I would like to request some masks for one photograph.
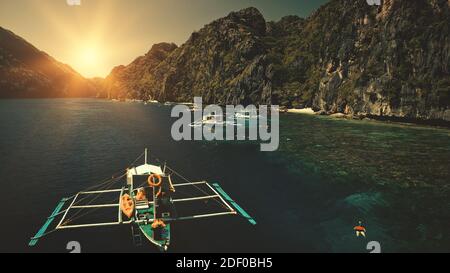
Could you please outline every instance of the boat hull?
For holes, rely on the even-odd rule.
[[[162,233],[160,238],[156,238],[155,235],[155,231],[151,226],[151,224],[140,223],[138,225],[142,233],[151,243],[155,245],[162,251],[167,251],[170,244],[170,224],[166,224],[166,227],[162,228],[161,233]]]
[[[137,224],[142,233],[147,239],[149,241],[156,246],[157,246],[159,250],[164,252],[167,251],[170,244],[170,239],[171,235],[170,228],[170,223],[166,223],[165,227],[163,227],[159,230],[152,229],[152,222],[148,221],[144,221],[146,222],[141,222]],[[147,216],[153,215],[153,208],[151,205],[149,208],[143,209],[137,209],[137,214],[140,215],[149,215]],[[155,233],[160,232],[160,235]]]

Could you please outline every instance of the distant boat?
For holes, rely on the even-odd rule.
[[[188,105],[191,112],[197,111],[201,111],[203,109],[197,105],[193,104],[192,105]]]
[[[194,103],[190,102],[181,102],[177,104],[183,105],[190,106],[190,107],[196,105]]]
[[[236,113],[235,116],[238,119],[246,119],[244,120],[257,119],[262,117],[258,114],[252,113],[249,111],[240,111]]]
[[[223,115],[212,114],[208,114],[203,116],[202,120],[194,121],[188,126],[193,127],[199,127],[211,125],[224,125],[239,126],[242,124],[239,124],[234,121],[229,121],[224,118]]]
[[[160,103],[156,100],[146,100],[148,101],[144,101],[145,106],[146,105],[152,104],[156,104]]]
[[[246,212],[216,183],[211,184],[206,181],[200,181],[194,182],[190,181],[165,164],[164,166],[147,164],[147,149],[135,161],[135,162],[145,155],[145,160],[143,165],[129,167],[123,174],[118,177],[110,179],[98,185],[61,200],[53,212],[29,243],[29,246],[35,246],[39,240],[58,230],[125,225],[130,225],[134,243],[139,246],[142,242],[142,235],[162,251],[167,251],[171,242],[171,224],[177,221],[229,215],[240,215],[247,219],[254,226],[257,222]],[[101,208],[117,208],[111,216],[118,219],[111,222],[95,222],[81,221],[80,217]],[[176,209],[176,205],[182,207],[186,202],[209,201],[200,203],[198,206],[190,205],[189,208],[197,208],[201,211],[188,215],[179,215]],[[108,194],[115,194],[114,201],[106,204],[100,204],[93,202],[99,197]],[[49,227],[56,218],[60,218],[59,223],[49,231]],[[121,187],[113,188],[116,183],[124,183]],[[176,183],[175,178],[183,180],[183,183]],[[212,208],[206,206],[212,204]]]
[[[135,99],[126,99],[126,102],[130,102],[135,103],[133,102],[142,103],[143,101],[144,100]]]

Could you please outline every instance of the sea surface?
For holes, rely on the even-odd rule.
[[[219,183],[259,223],[253,227],[244,218],[231,216],[173,223],[171,252],[370,252],[366,245],[371,241],[379,242],[382,252],[450,252],[450,130],[401,124],[393,124],[370,121],[353,121],[306,115],[288,114],[280,116],[280,149],[275,152],[261,152],[258,142],[236,141],[173,141],[169,132],[175,119],[170,117],[171,106],[137,103],[124,103],[90,99],[43,99],[39,100],[0,100],[0,181],[3,209],[0,243],[0,252],[70,252],[65,248],[70,241],[80,242],[82,252],[159,252],[148,242],[139,247],[133,246],[130,226],[122,226],[53,232],[33,248],[28,247],[28,241],[37,231],[62,197],[71,195],[125,170],[147,146],[152,154],[191,180],[206,180]],[[356,237],[353,228],[361,220],[367,231],[367,238]]]

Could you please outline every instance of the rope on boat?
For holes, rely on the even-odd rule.
[[[145,155],[145,152],[142,152],[144,153],[140,153],[142,154],[136,158],[131,164],[129,164],[128,168],[133,167],[135,163]]]
[[[173,173],[177,176],[184,180],[186,182],[191,184],[202,193],[206,195],[208,195],[209,194],[198,186],[194,184],[191,183],[194,183],[173,169],[169,167],[165,162],[164,164],[166,168],[167,168]],[[216,202],[219,206],[228,210],[228,207],[221,202],[215,199],[211,199]],[[150,157],[154,158],[158,163],[163,164],[160,159],[150,154]],[[194,196],[185,192],[184,193],[193,197],[195,197]]]
[[[114,176],[105,181],[100,183],[100,184],[95,185],[80,191],[80,192],[84,192],[99,188],[105,185],[108,185],[109,187],[109,183],[113,183],[118,181],[127,174],[125,173],[118,177],[114,177]],[[88,198],[88,196],[85,197],[80,199],[76,202],[78,203]],[[75,197],[77,195],[74,195],[68,198],[66,199],[71,199]]]
[[[126,169],[125,168],[125,173],[122,172],[124,171],[122,168],[121,170],[114,173],[113,174],[111,177],[112,178],[107,178],[107,179],[99,183],[84,189],[79,192],[83,192],[88,191],[102,187],[103,185],[107,185],[110,182],[114,180],[119,179],[126,175],[126,173],[127,169],[132,167],[136,162],[144,156],[145,152],[142,152],[131,164],[130,163]],[[67,197],[67,199],[71,199],[75,197],[77,195],[76,194],[69,197]],[[80,199],[77,203],[86,199],[87,198],[82,198],[84,199]],[[121,175],[118,177],[116,177],[116,175]]]
[[[171,168],[167,165],[166,164],[166,168],[167,168],[182,179],[186,181],[187,183],[191,183],[192,185],[193,186],[201,192],[206,195],[208,195],[209,194],[198,186],[194,184],[192,184],[193,182],[189,180],[185,177]],[[214,201],[222,207],[226,209],[229,209],[223,203],[215,199],[211,199]]]
[[[87,215],[88,214],[100,208],[91,208],[90,211],[84,214],[80,215],[80,213],[84,210],[82,209],[78,209],[76,213],[71,217],[66,220],[62,225],[65,225]],[[114,184],[125,176],[126,176],[126,173],[121,176],[111,180],[107,187],[103,188],[106,190],[111,188]],[[103,193],[99,193],[86,204],[84,205],[90,205],[101,196],[103,195]],[[87,196],[79,200],[75,203],[73,204],[75,205],[79,204],[82,201],[87,199],[89,197]],[[116,200],[116,198],[113,199]]]
[[[77,213],[79,214],[78,215],[76,214],[69,219],[68,219],[61,224],[62,226],[65,225],[66,225],[74,221],[84,217],[100,209],[101,208],[90,208],[88,211],[82,214]],[[109,200],[108,201],[112,202],[118,199],[116,198]],[[79,209],[79,211],[82,211],[84,209]]]
[[[127,169],[131,167],[139,160],[144,156],[145,152],[143,152],[131,163],[128,166],[125,170],[125,173],[121,170],[113,174],[112,177],[104,181],[99,184],[94,185],[83,190],[79,192],[89,191],[95,189],[105,186],[104,189],[110,189],[114,184],[127,175]],[[83,217],[99,209],[100,208],[91,208],[89,211],[83,214],[79,214],[84,210],[82,209],[78,209],[75,214],[62,223],[62,225],[65,225]],[[92,198],[86,205],[90,205],[91,204],[100,197],[104,193],[99,193],[96,197]],[[84,196],[86,197],[81,198],[75,203],[73,204],[74,206],[89,198],[89,196]],[[74,199],[76,195],[74,195],[66,199]],[[118,173],[121,176],[115,177]],[[112,200],[113,201],[116,199]]]
[[[118,177],[114,177],[110,178],[105,181],[104,181],[99,184],[89,187],[82,191],[88,191],[92,189],[97,188],[104,185],[109,183],[108,187],[111,187],[115,182],[119,181],[122,177],[126,175],[126,173]],[[31,240],[34,240],[39,239],[45,237],[54,232],[57,231],[56,227],[51,230],[44,233],[38,236],[31,238]],[[73,221],[77,219],[90,213],[90,212],[84,214],[84,215],[76,217],[80,212],[82,209],[76,213],[76,214],[66,221],[63,223],[65,224],[71,221]],[[74,195],[63,199],[67,200],[66,201],[74,198],[78,195]],[[82,201],[86,199],[88,197],[86,197],[76,201],[78,202],[73,205],[75,205]],[[99,196],[98,195],[96,199],[95,197],[91,202],[95,201],[95,198],[96,200]],[[69,206],[65,211],[69,210],[70,208]],[[59,213],[55,215],[55,216],[59,214]],[[116,200],[116,198],[113,199]]]

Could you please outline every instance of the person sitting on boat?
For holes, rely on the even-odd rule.
[[[366,237],[366,230],[364,226],[363,226],[361,221],[359,221],[357,226],[354,227],[355,233],[356,231],[356,236],[359,237],[360,235],[364,237]]]
[[[166,232],[164,232],[166,225],[162,219],[156,219],[152,224],[151,226],[153,230],[154,238],[154,239],[159,241],[164,239],[164,235],[162,235]]]
[[[156,219],[152,224],[151,226],[153,229],[164,228],[166,227],[166,225],[163,220],[159,219]]]
[[[146,193],[144,188],[139,188],[137,193],[136,196],[136,200],[138,201],[142,201],[147,199],[146,197]]]
[[[159,198],[166,197],[170,197],[171,193],[175,193],[175,189],[171,181],[170,176],[165,176],[167,177],[163,177],[162,180],[161,185],[160,185],[157,193],[157,197]]]

